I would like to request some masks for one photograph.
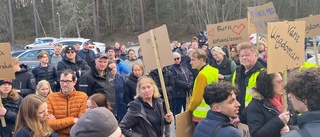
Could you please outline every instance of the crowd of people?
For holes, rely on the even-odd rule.
[[[145,68],[141,48],[137,52],[131,49],[127,50],[126,45],[116,42],[114,46],[106,46],[105,51],[95,54],[88,47],[86,42],[81,50],[77,50],[75,46],[68,46],[63,49],[61,44],[56,44],[54,48],[54,54],[50,55],[45,51],[38,53],[39,66],[31,70],[23,64],[19,64],[18,58],[13,58],[13,68],[16,79],[12,80],[8,79],[0,81],[0,89],[3,106],[0,110],[0,116],[5,118],[7,127],[0,126],[0,137],[67,137],[108,136],[113,137],[126,136],[131,137],[140,136],[155,137],[170,136],[170,125],[174,120],[176,115],[184,111],[192,112],[192,120],[196,127],[193,136],[198,137],[214,136],[221,137],[227,136],[238,137],[242,136],[237,127],[238,122],[248,125],[251,137],[257,137],[270,136],[274,137],[309,136],[319,135],[320,119],[319,99],[320,95],[320,71],[316,65],[306,66],[291,71],[288,83],[284,84],[281,73],[266,74],[267,56],[266,52],[267,44],[262,36],[257,45],[250,42],[244,42],[236,45],[208,47],[203,31],[191,41],[189,46],[185,41],[180,42],[174,41],[171,46],[174,64],[162,68],[165,90],[161,85],[158,69],[146,71]],[[170,109],[164,104],[164,94],[166,90]],[[288,98],[288,104],[283,98],[285,88]]]

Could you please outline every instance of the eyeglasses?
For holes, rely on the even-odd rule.
[[[72,80],[60,80],[59,82],[62,84],[67,83],[65,84],[69,84],[73,82]]]
[[[69,54],[72,53],[72,54],[76,52],[73,51],[69,51],[65,53]]]
[[[273,81],[277,84],[283,84],[283,80],[277,80],[279,81]]]
[[[181,58],[174,58],[174,60],[179,60]]]

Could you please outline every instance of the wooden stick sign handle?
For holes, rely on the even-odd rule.
[[[0,117],[1,121],[2,127],[6,127],[6,122],[4,116],[2,117]],[[1,95],[0,96],[0,108],[2,108],[3,107]]]
[[[163,76],[162,72],[161,63],[160,65],[160,60],[157,48],[157,46],[154,35],[154,31],[152,30],[150,30],[151,39],[154,52],[157,66],[158,73],[160,80],[160,82],[163,94],[165,104],[167,112],[168,113],[172,112],[170,111],[170,107],[168,98],[166,89]]]

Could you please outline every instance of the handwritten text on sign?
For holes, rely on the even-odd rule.
[[[281,71],[299,67],[304,64],[304,42],[305,34],[304,30],[305,22],[303,21],[296,21],[294,22],[285,22],[269,23],[268,32],[268,53],[267,51],[268,57],[268,73],[281,72]]]
[[[306,21],[305,31],[306,35],[306,37],[312,37],[320,35],[320,14],[316,15],[304,18],[296,19],[296,21]]]
[[[210,47],[215,46],[225,45],[232,44],[237,44],[245,41],[249,41],[248,33],[247,20],[248,19],[239,19],[241,20],[237,20],[226,22],[215,24],[213,24],[207,25],[208,38],[209,44]]]
[[[0,43],[0,48],[1,46],[0,53],[0,79],[14,79],[15,77],[14,72],[13,74],[12,62],[11,51],[10,44],[8,43]]]
[[[278,16],[274,7],[272,3],[273,2],[270,2],[266,4],[261,6],[252,7],[248,7],[249,15],[250,13],[250,18],[252,19],[252,23],[253,23],[257,31],[257,32],[265,34],[267,33],[268,23],[269,22],[278,22],[279,20]]]

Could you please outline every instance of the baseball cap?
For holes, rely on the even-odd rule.
[[[65,53],[68,53],[70,51],[74,51],[75,52],[76,51],[74,46],[67,46],[65,50]]]
[[[97,58],[102,59],[100,58],[104,58],[108,59],[108,57],[106,53],[101,52],[97,54],[96,57]]]

